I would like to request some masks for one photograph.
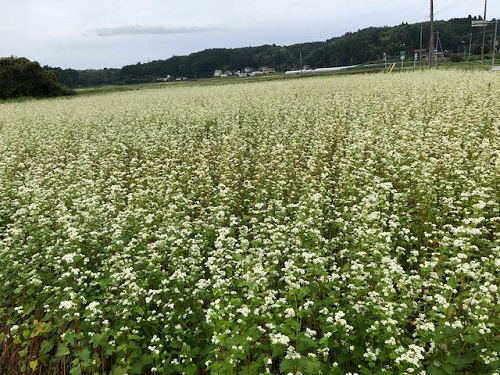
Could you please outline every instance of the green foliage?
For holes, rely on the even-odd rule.
[[[322,67],[360,64],[372,61],[381,61],[383,53],[387,53],[388,57],[397,61],[401,50],[405,50],[411,55],[415,49],[420,48],[420,28],[423,27],[423,40],[428,40],[429,23],[417,24],[411,24],[404,23],[393,27],[371,27],[353,32],[348,32],[342,36],[333,38],[324,42],[304,43],[287,46],[265,45],[257,47],[251,47],[231,49],[210,49],[184,56],[175,56],[169,59],[124,66],[121,71],[121,79],[126,82],[137,82],[138,79],[149,80],[169,74],[174,76],[203,77],[211,77],[215,69],[228,70],[240,70],[247,66],[257,68],[261,66],[271,66],[281,71],[298,68],[300,64],[299,55],[303,55],[303,63],[316,67]],[[443,48],[449,52],[456,51],[464,45],[465,41],[469,42],[469,33],[473,32],[473,45],[480,43],[480,31],[471,28],[471,17],[436,22],[436,29],[439,30]]]
[[[225,48],[208,49],[183,56],[174,56],[167,59],[129,65],[124,66],[120,69],[79,70],[44,67],[56,73],[60,82],[72,88],[116,84],[137,84],[151,82],[168,75],[175,77],[202,78],[212,77],[215,70],[242,70],[246,67],[258,68],[264,66],[273,67],[281,72],[299,67],[301,54],[305,64],[315,67],[326,67],[359,64],[370,62],[381,62],[383,53],[386,53],[389,61],[399,61],[400,51],[405,50],[408,56],[413,56],[413,51],[420,48],[420,32],[422,26],[424,46],[425,50],[429,37],[429,22],[421,24],[403,24],[391,27],[370,27],[354,32],[348,32],[341,36],[320,42],[301,43],[288,46],[267,45],[231,49]],[[469,45],[471,32],[472,34],[472,54],[480,54],[481,40],[481,29],[471,27],[472,17],[451,19],[447,21],[436,21],[435,26],[439,32],[441,43],[447,56],[464,48]]]
[[[21,97],[35,97],[39,98],[46,97],[53,97],[71,94],[71,91],[64,85],[57,82],[57,76],[52,72],[46,71],[40,66],[38,62],[33,62],[25,58],[10,57],[8,58],[0,58],[0,99],[5,99]]]
[[[453,54],[452,56],[451,54],[450,61],[453,62],[459,62],[463,61],[463,56],[459,54]]]

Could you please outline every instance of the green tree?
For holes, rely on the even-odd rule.
[[[65,95],[69,95],[73,92],[69,88],[57,81],[57,74],[52,71],[48,71],[43,69],[38,62],[33,62],[25,58],[11,57],[6,58],[0,58],[0,99],[6,99],[16,97],[53,97]]]

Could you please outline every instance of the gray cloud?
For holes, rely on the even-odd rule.
[[[217,30],[216,28],[204,27],[174,27],[162,25],[147,26],[141,25],[124,25],[119,27],[107,28],[99,28],[90,30],[84,35],[90,36],[107,37],[125,35],[149,35],[172,34],[183,34],[198,33]]]

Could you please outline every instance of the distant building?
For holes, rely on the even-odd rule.
[[[428,60],[429,56],[429,52],[428,51],[424,49],[420,50],[421,49],[418,49],[414,50],[414,53],[419,54],[421,53],[421,56],[422,60]],[[444,51],[446,52],[444,53],[440,51],[434,50],[434,58],[437,59],[442,59],[447,55],[448,51]]]
[[[428,53],[426,49],[415,49],[414,52],[414,54],[417,54],[418,59],[424,59],[428,58]]]
[[[276,69],[275,68],[267,67],[261,67],[259,70],[264,74],[271,74],[276,73]]]
[[[259,68],[259,70],[255,70],[255,68],[247,67],[242,71],[239,70],[234,72],[229,70],[223,71],[218,69],[214,71],[213,77],[224,78],[234,76],[240,77],[253,76],[259,76],[265,74],[269,74],[276,73],[276,68],[264,67]]]
[[[156,81],[159,82],[167,82],[172,81],[172,79],[171,75],[167,75],[166,77],[157,78]]]

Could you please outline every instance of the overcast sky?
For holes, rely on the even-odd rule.
[[[21,56],[37,61],[41,64],[57,67],[79,69],[113,67],[119,68],[124,65],[169,58],[174,55],[183,55],[209,48],[232,48],[267,44],[288,45],[302,42],[321,41],[370,26],[394,26],[403,22],[414,23],[429,20],[429,0],[254,0],[248,1],[232,0],[59,0],[0,0],[0,57]],[[435,18],[440,20],[471,15],[483,15],[485,0],[434,0]],[[500,0],[489,0],[486,18],[500,18]]]

